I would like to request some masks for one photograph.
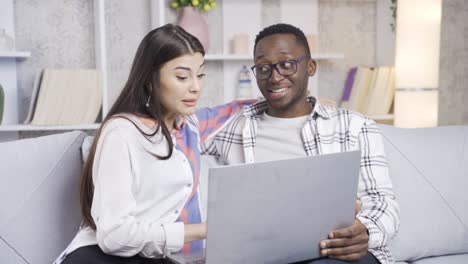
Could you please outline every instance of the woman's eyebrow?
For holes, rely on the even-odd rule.
[[[174,68],[174,70],[180,69],[188,71],[192,71],[191,68],[182,66],[177,66],[179,67]]]

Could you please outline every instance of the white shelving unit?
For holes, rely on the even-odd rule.
[[[0,50],[0,83],[4,89],[5,96],[5,100],[2,124],[18,124],[18,98],[17,75],[16,69],[17,61],[26,59],[31,55],[30,52],[24,51],[4,51]],[[4,29],[6,34],[14,38],[15,34],[14,19],[13,0],[4,0],[0,9],[0,27]],[[3,133],[0,136],[0,141],[15,139],[17,138],[17,133],[12,132],[10,133]]]
[[[205,60],[208,61],[248,61],[252,60],[252,57],[248,55],[244,55],[226,54],[206,54],[205,56]]]
[[[24,125],[4,125],[0,126],[0,131],[8,132],[29,131],[59,131],[80,130],[94,130],[98,128],[99,128],[100,124],[96,123],[94,124],[73,125],[55,126],[46,126]]]
[[[5,111],[3,121],[0,127],[0,142],[16,139],[18,138],[18,132],[31,131],[60,131],[83,130],[94,130],[99,128],[99,123],[92,124],[72,125],[48,126],[22,125],[18,119],[18,106],[16,102],[18,101],[17,88],[16,62],[22,60],[26,59],[31,56],[31,53],[26,51],[0,51],[0,83],[5,89],[5,97],[9,98],[5,103]],[[105,10],[104,8],[105,0],[94,0],[95,36],[96,68],[100,70],[102,78],[102,119],[106,114],[109,108],[108,101],[107,78],[107,56],[105,32],[106,32],[105,23]],[[0,11],[0,27],[4,27],[9,35],[14,36],[14,19],[13,0],[5,0]]]
[[[389,114],[385,115],[379,115],[369,116],[369,118],[374,120],[377,121],[392,121],[394,119],[394,115],[392,114]]]
[[[95,32],[95,51],[96,53],[95,58],[96,68],[100,70],[101,76],[102,97],[101,116],[102,121],[107,114],[110,108],[108,98],[108,86],[107,53],[106,34],[105,11],[105,0],[94,0],[94,10]]]
[[[14,58],[18,60],[20,60],[25,59],[31,56],[31,54],[30,52],[12,51],[0,51],[0,59],[10,58]]]
[[[17,61],[23,60],[31,56],[30,52],[10,51],[0,51],[0,83],[4,89],[5,94],[5,98],[4,112],[2,124],[14,124],[18,123],[18,110],[17,106],[18,98],[17,75],[16,69]]]
[[[253,57],[250,55],[245,55],[225,54],[206,54],[205,56],[205,60],[210,61],[237,61],[252,62],[253,64]],[[343,59],[344,58],[344,54],[338,53],[312,53],[310,56],[316,60],[339,59]]]
[[[222,62],[223,66],[224,100],[226,102],[235,99],[237,75],[242,65],[253,66],[253,43],[256,35],[261,29],[261,0],[240,0],[234,1],[224,0],[222,9],[223,25],[223,54],[212,54],[208,53],[205,57],[206,61]],[[107,74],[107,57],[105,11],[105,0],[94,0],[96,67],[102,73],[102,119],[106,116],[110,106],[108,99]],[[318,34],[318,0],[281,0],[282,8],[281,12],[282,22],[289,23],[299,26],[306,34]],[[23,125],[19,124],[17,104],[6,107],[6,112],[8,116],[0,127],[0,141],[4,140],[5,133],[17,137],[19,131],[56,131],[79,130],[91,130],[99,128],[99,124],[88,124],[69,126],[43,126]],[[17,102],[17,94],[16,62],[27,58],[31,56],[30,52],[23,51],[0,52],[0,84],[9,87],[5,90],[11,101]],[[248,34],[250,39],[250,52],[245,55],[229,54],[229,43],[232,35],[240,31]],[[167,23],[165,11],[168,0],[150,0],[152,29]],[[0,19],[1,25],[7,23],[9,27],[9,33],[14,35],[13,14],[13,0],[7,0],[2,6]],[[341,59],[345,56],[340,53],[316,53],[311,56],[317,60]],[[318,95],[318,75],[310,79],[309,86],[312,94]],[[254,80],[253,83],[254,96],[260,95]],[[11,85],[7,85],[3,80],[4,76],[9,76]],[[239,14],[248,19],[239,19]]]
[[[222,2],[223,34],[223,54],[212,54],[208,53],[205,57],[205,61],[214,61],[223,63],[224,103],[235,99],[236,91],[236,84],[238,73],[243,64],[249,67],[253,65],[253,46],[255,37],[262,28],[261,0],[225,0]],[[281,22],[288,23],[298,26],[303,30],[305,34],[318,34],[318,0],[281,0]],[[229,54],[229,44],[232,37],[235,33],[240,33],[241,31],[249,36],[250,41],[249,54],[243,55]],[[165,12],[167,1],[163,0],[151,0],[151,13],[152,29],[168,23]],[[315,60],[344,59],[344,54],[338,53],[315,53],[311,55]],[[317,75],[309,80],[309,87],[311,94],[318,96],[318,73]],[[253,83],[254,96],[261,96],[254,80]],[[250,77],[253,79],[252,72]],[[209,12],[216,12],[216,10]]]

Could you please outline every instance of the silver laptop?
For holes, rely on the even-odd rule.
[[[173,262],[181,264],[196,263],[218,264],[241,263],[288,263],[311,259],[319,258],[319,242],[327,237],[330,231],[351,225],[355,219],[354,211],[360,167],[360,151],[349,152],[257,163],[209,168],[207,227],[206,251],[189,254],[174,254],[169,257]]]

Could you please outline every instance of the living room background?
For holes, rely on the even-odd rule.
[[[19,113],[19,121],[26,116],[36,71],[43,68],[95,68],[94,0],[67,1],[53,0],[49,1],[15,0],[14,8],[16,43],[16,50],[30,50],[33,56],[17,64],[18,77]],[[319,61],[319,77],[320,96],[340,101],[347,70],[355,65],[378,66],[384,61],[388,63],[388,54],[393,55],[394,36],[380,33],[382,27],[391,26],[379,18],[380,12],[389,6],[386,0],[319,0],[319,18],[318,45],[323,50],[344,53],[344,59]],[[468,17],[468,9],[463,0],[443,1],[440,69],[439,125],[468,124],[468,109],[464,104],[468,100],[467,77],[468,48],[465,44],[468,39],[468,32],[466,28]],[[124,84],[137,44],[151,27],[150,0],[142,1],[105,1],[105,7],[107,28],[106,37],[108,45],[108,71],[109,103],[113,102]],[[207,67],[208,77],[202,97],[201,104],[223,103],[222,62],[210,62]],[[210,51],[221,50],[220,41],[214,40],[222,34],[221,25],[223,2],[219,1],[216,9],[207,13],[211,43]],[[277,18],[281,8],[281,2],[277,0],[262,0],[262,26],[278,22]],[[167,22],[175,22],[176,13],[167,6]],[[25,134],[38,133],[42,132],[25,132]],[[347,41],[342,41],[345,36]]]

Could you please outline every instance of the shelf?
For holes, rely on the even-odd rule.
[[[3,58],[12,58],[23,59],[27,58],[31,56],[31,53],[29,52],[11,51],[0,51],[0,59]]]
[[[394,119],[394,115],[393,114],[390,114],[386,115],[380,115],[368,116],[368,118],[375,120],[382,120],[380,121],[387,120],[392,120]]]
[[[227,54],[206,54],[205,56],[205,60],[210,61],[219,61],[223,60],[236,61],[249,61],[253,60],[253,57],[250,55],[245,55]]]
[[[74,130],[94,130],[98,129],[100,125],[98,122],[94,124],[72,125],[66,125],[48,126],[26,125],[0,125],[0,131],[8,131],[12,132],[25,131],[54,131],[59,130],[63,131]]]
[[[226,54],[206,54],[205,56],[205,60],[210,61],[253,61],[253,56],[251,55],[246,55]],[[342,59],[344,58],[344,54],[338,53],[313,53],[312,52],[311,57],[316,60],[337,59]]]
[[[311,56],[313,59],[318,60],[336,59],[344,59],[344,54],[342,53],[312,53]]]

